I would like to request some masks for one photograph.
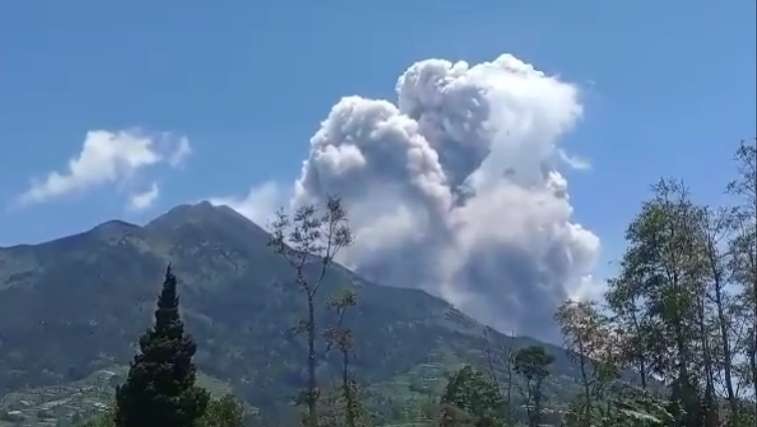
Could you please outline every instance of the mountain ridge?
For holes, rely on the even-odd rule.
[[[163,270],[170,261],[180,277],[183,315],[198,344],[197,362],[201,369],[216,377],[229,381],[242,398],[270,413],[281,413],[304,382],[302,342],[285,332],[301,318],[301,299],[296,290],[286,285],[293,275],[284,262],[267,247],[267,232],[229,207],[201,203],[178,206],[142,226],[120,221],[107,221],[85,232],[35,245],[25,245],[0,249],[0,394],[26,387],[75,381],[98,369],[130,360],[138,337],[148,325]],[[349,318],[357,340],[355,369],[361,380],[369,384],[382,384],[427,362],[446,370],[442,359],[484,365],[483,326],[448,303],[422,290],[380,286],[339,265],[334,265],[324,286],[321,303],[340,288],[348,287],[357,290],[361,302]],[[339,364],[327,356],[318,364],[322,378],[329,378]],[[528,338],[513,338],[497,333],[495,345],[537,342]],[[558,357],[556,372],[569,375],[571,369],[565,355]],[[318,316],[322,326],[334,320],[324,310]],[[553,352],[562,353],[557,347],[547,345]]]

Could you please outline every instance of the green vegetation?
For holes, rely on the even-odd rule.
[[[441,424],[449,426],[460,424],[456,420],[461,419],[477,427],[491,426],[491,427],[504,425],[505,403],[498,389],[484,377],[482,373],[469,366],[466,366],[450,378],[445,392],[441,399],[442,408],[441,419]]]
[[[245,424],[245,420],[247,416],[243,404],[236,399],[233,395],[226,395],[218,399],[214,399],[210,401],[204,414],[200,420],[196,423],[197,427],[241,427]]]
[[[584,391],[573,403],[567,417],[572,425],[754,426],[757,385],[757,253],[757,142],[742,144],[736,154],[738,177],[728,187],[735,205],[717,208],[696,204],[684,183],[664,178],[653,187],[653,197],[645,203],[626,231],[627,246],[617,277],[610,281],[606,308],[601,312],[594,303],[567,301],[555,315],[561,325],[567,347],[573,351]],[[618,390],[620,372],[634,373],[640,390]]]
[[[737,178],[728,188],[734,205],[717,209],[696,203],[683,182],[661,179],[626,231],[627,246],[617,276],[609,281],[605,303],[566,300],[554,315],[564,337],[565,349],[505,336],[470,319],[442,301],[421,292],[371,285],[332,261],[337,252],[351,241],[346,214],[334,198],[321,210],[307,205],[290,217],[280,214],[272,237],[229,210],[203,205],[179,208],[143,228],[110,223],[82,235],[36,247],[2,249],[4,298],[0,299],[0,321],[8,323],[0,342],[27,342],[26,351],[0,352],[0,390],[23,389],[0,399],[0,427],[21,425],[110,427],[137,426],[222,427],[304,425],[308,427],[430,426],[483,427],[562,425],[574,427],[717,426],[755,426],[757,382],[757,145],[743,143],[737,154]],[[153,326],[142,338],[124,383],[113,392],[120,375],[99,370],[123,363],[137,329],[146,326],[145,304],[123,304],[152,294],[145,280],[169,257],[181,265],[183,306],[180,318],[176,282],[170,269],[166,274]],[[195,361],[215,378],[222,397],[195,384]],[[63,278],[81,281],[81,288],[63,288]],[[32,387],[47,382],[64,383],[53,390]],[[198,338],[196,342],[185,335],[183,318]],[[26,307],[34,329],[15,307]],[[42,291],[51,293],[47,299],[34,298]]]
[[[334,259],[340,250],[351,243],[352,237],[345,212],[338,198],[329,198],[326,204],[325,212],[321,212],[313,205],[302,205],[291,217],[281,209],[277,214],[277,218],[273,224],[273,231],[268,244],[283,257],[294,271],[294,286],[304,295],[307,309],[305,319],[299,321],[293,332],[306,335],[307,345],[307,387],[298,400],[307,405],[307,416],[305,424],[308,427],[317,427],[318,423],[317,405],[320,393],[316,373],[318,358],[317,340],[319,328],[317,324],[316,307],[318,294]],[[310,275],[307,269],[314,257],[318,261],[315,273]],[[341,328],[333,332],[342,336],[343,341],[348,338]],[[352,412],[352,404],[347,404],[348,418]],[[345,311],[339,311],[340,323]],[[347,361],[343,367],[346,376]],[[340,340],[334,336],[333,340]]]
[[[532,346],[519,350],[514,356],[514,370],[525,379],[522,392],[524,396],[527,410],[528,420],[529,426],[535,427],[541,424],[544,399],[543,386],[545,379],[550,375],[549,366],[554,362],[554,357],[546,353],[543,347],[537,346]]]
[[[209,401],[205,410],[202,416],[191,424],[192,427],[244,427],[248,414],[245,410],[244,405],[231,395],[226,395],[218,399],[213,399]],[[115,415],[112,409],[108,407],[104,412],[85,421],[74,425],[74,427],[115,427]]]
[[[336,326],[327,330],[325,336],[328,342],[329,348],[336,347],[340,353],[342,360],[341,393],[344,417],[344,424],[348,427],[354,427],[357,425],[362,409],[359,399],[359,391],[357,382],[354,379],[350,369],[353,347],[353,339],[352,332],[349,328],[344,326],[345,317],[349,308],[353,307],[358,303],[354,292],[346,290],[329,304],[336,312],[338,320]]]
[[[191,360],[196,351],[196,346],[190,337],[184,334],[184,326],[179,314],[179,300],[177,292],[177,281],[169,265],[155,314],[155,326],[140,338],[140,352],[136,355],[129,371],[126,383],[116,389],[116,401],[115,424],[119,427],[139,427],[190,426],[205,413],[209,398],[208,392],[201,388],[195,386],[195,367]]]
[[[39,245],[0,249],[0,286],[12,286],[0,291],[0,321],[3,346],[0,352],[0,395],[76,383],[94,372],[128,364],[134,354],[138,337],[151,325],[157,282],[162,281],[168,261],[181,277],[181,317],[198,347],[194,359],[199,372],[216,379],[243,402],[257,408],[265,425],[292,425],[297,422],[292,405],[307,383],[305,340],[291,334],[290,327],[298,325],[307,309],[301,294],[292,285],[295,276],[286,261],[266,245],[270,235],[229,208],[201,204],[178,207],[143,227],[114,222],[104,224],[86,233]],[[439,400],[448,375],[465,363],[484,368],[487,341],[482,335],[482,326],[444,301],[418,290],[381,286],[365,280],[335,263],[331,265],[322,285],[316,311],[320,334],[337,324],[336,313],[327,303],[347,289],[359,295],[360,304],[348,311],[346,325],[354,338],[350,370],[364,397],[365,410],[376,415],[376,423],[392,423],[396,416],[414,418],[419,403]],[[336,345],[326,354],[327,341],[319,335],[318,374],[326,386],[341,378],[343,359]],[[549,386],[552,393],[569,393],[573,388],[573,371],[564,352],[555,346],[545,345],[557,357],[555,382]],[[513,338],[494,331],[488,337],[492,346],[517,348],[537,342],[528,338]],[[0,411],[26,411],[24,406],[0,398]],[[309,264],[306,273],[315,274],[315,264]],[[82,415],[92,411],[83,402]]]

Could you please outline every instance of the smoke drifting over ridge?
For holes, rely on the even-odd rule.
[[[559,138],[572,128],[583,112],[574,86],[544,74],[509,54],[478,65],[434,59],[415,63],[398,78],[396,103],[353,96],[344,98],[335,105],[312,138],[310,153],[295,184],[290,203],[319,202],[329,194],[339,194],[345,202],[358,241],[344,253],[340,261],[381,284],[421,288],[445,298],[472,316],[499,329],[549,339],[554,338],[553,310],[561,300],[587,286],[599,251],[599,238],[571,220],[572,212],[565,178],[556,169],[557,162],[566,155],[557,145]],[[246,200],[218,200],[244,210],[257,195],[252,191]]]

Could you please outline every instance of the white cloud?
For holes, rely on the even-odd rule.
[[[174,152],[170,154],[169,160],[169,164],[174,167],[177,167],[183,164],[186,159],[192,152],[192,150],[187,137],[181,137],[179,140]]]
[[[251,188],[247,195],[243,197],[216,197],[209,200],[213,205],[227,205],[253,221],[257,224],[263,227],[267,227],[273,218],[272,215],[286,200],[287,196],[282,192],[276,183],[269,181],[261,185]]]
[[[130,209],[135,210],[143,210],[151,206],[157,199],[159,195],[159,187],[157,183],[153,182],[150,188],[142,192],[135,193],[129,196],[129,205]]]
[[[397,79],[397,103],[354,96],[342,99],[335,105],[312,138],[310,153],[294,186],[292,204],[323,201],[328,194],[339,194],[346,204],[357,239],[355,245],[343,251],[341,261],[381,284],[421,288],[444,297],[475,317],[506,330],[553,340],[557,335],[551,316],[561,300],[571,295],[592,293],[590,277],[601,245],[594,233],[573,222],[567,181],[555,166],[561,161],[577,168],[588,165],[562,153],[558,145],[562,136],[573,128],[583,113],[576,87],[539,71],[511,55],[503,55],[493,61],[474,65],[437,59],[416,62]],[[258,203],[248,217],[259,218],[266,203]],[[260,198],[256,191],[244,200]]]
[[[34,180],[27,191],[20,195],[19,200],[21,204],[41,203],[70,194],[77,193],[105,185],[125,182],[138,172],[164,162],[176,167],[191,151],[187,137],[176,138],[169,134],[155,135],[144,134],[137,131],[122,130],[118,131],[94,130],[87,132],[80,154],[69,160],[67,168],[63,171],[52,171],[43,180]]]
[[[558,155],[560,160],[572,168],[578,170],[587,170],[591,169],[591,163],[589,160],[576,155],[569,155],[566,151],[562,149],[558,149]]]

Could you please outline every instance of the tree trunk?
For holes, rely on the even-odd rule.
[[[718,406],[715,395],[713,366],[709,344],[708,334],[705,322],[705,309],[704,296],[698,297],[698,316],[699,330],[705,374],[705,387],[704,406],[705,412],[704,416],[705,426],[712,427],[717,427],[718,421]]]
[[[634,308],[631,311],[632,321],[639,341],[634,345],[634,349],[638,361],[640,374],[641,384],[643,390],[647,390],[647,374],[646,370],[647,368],[646,359],[644,355],[644,343],[642,340],[642,332],[636,314],[636,302],[635,299],[632,303]]]
[[[512,399],[511,401],[512,393],[513,381],[512,354],[511,349],[507,355],[507,375],[508,381],[506,394],[507,416],[507,423],[513,423]]]
[[[585,400],[584,419],[584,423],[587,425],[591,425],[591,420],[592,406],[590,388],[590,381],[588,375],[586,371],[586,359],[584,346],[583,341],[579,338],[579,343],[580,370],[584,387]]]
[[[318,427],[317,408],[317,401],[318,395],[316,376],[316,354],[315,347],[316,331],[313,296],[310,292],[307,296],[308,302],[308,378],[308,394],[307,398],[308,412],[308,427]]]
[[[754,395],[757,396],[757,345],[754,345],[757,341],[757,321],[753,323],[753,330],[751,338],[751,346],[749,358],[752,375],[753,389]],[[754,410],[757,415],[757,399],[755,399],[754,406]],[[755,313],[755,317],[757,320],[757,313]]]
[[[752,343],[753,349],[751,360],[753,390],[755,398],[754,407],[755,414],[757,414],[757,360],[755,359],[757,356],[757,263],[755,259],[757,256],[757,139],[755,139],[755,153],[754,160],[756,164],[752,165],[753,178],[752,196],[753,208],[753,221],[754,233],[751,240],[752,244],[749,255],[751,260],[752,281],[754,297],[753,316],[753,330]]]
[[[722,293],[723,288],[722,275],[717,262],[715,250],[711,241],[708,244],[708,257],[713,277],[715,300],[722,346],[723,358],[724,379],[725,383],[730,412],[730,419],[735,420],[738,415],[738,402],[734,390],[732,378],[732,360],[728,322],[726,318]]]
[[[353,393],[352,386],[349,376],[349,350],[342,350],[343,360],[343,364],[342,379],[343,391],[345,402],[345,418],[347,427],[355,427],[357,415],[355,412],[355,397]]]
[[[542,398],[541,389],[542,381],[539,379],[537,379],[534,394],[534,401],[533,416],[531,420],[531,427],[538,427],[540,423],[541,415],[541,410]]]

